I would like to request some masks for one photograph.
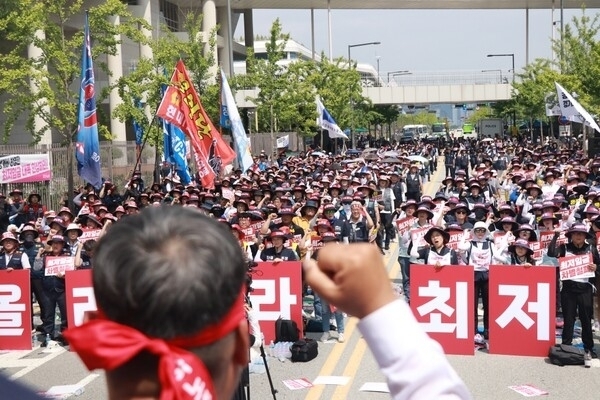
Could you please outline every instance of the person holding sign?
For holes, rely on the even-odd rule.
[[[562,286],[561,293],[561,303],[564,320],[564,325],[562,333],[562,344],[572,345],[575,318],[579,315],[582,331],[581,335],[587,359],[595,358],[594,345],[591,320],[593,316],[593,303],[594,279],[599,278],[598,269],[600,262],[600,256],[596,247],[587,243],[586,239],[590,237],[587,226],[582,223],[576,223],[565,233],[569,242],[557,246],[557,241],[561,230],[557,228],[548,248],[548,256],[558,258],[560,263]],[[578,256],[581,255],[591,255],[592,262],[585,266],[584,273],[575,275],[571,277],[563,277],[562,271],[570,266],[568,262],[563,262],[562,258],[566,259],[570,256]],[[575,260],[575,265],[579,264],[580,258]]]
[[[533,256],[534,251],[531,248],[528,241],[522,238],[519,238],[512,244],[508,247],[508,251],[510,258],[510,265],[521,265],[527,268],[536,265],[536,262]]]
[[[478,325],[478,308],[479,298],[481,298],[483,307],[483,322],[484,326],[483,337],[487,340],[489,336],[489,267],[495,260],[503,264],[504,260],[501,255],[505,249],[498,249],[489,238],[488,222],[479,221],[474,224],[474,231],[473,239],[467,242],[459,243],[458,248],[464,263],[468,265],[473,265],[475,273],[474,297],[475,301],[474,313],[475,327]]]
[[[450,239],[450,233],[441,228],[442,227],[432,226],[427,232],[424,237],[424,239],[430,246],[420,249],[415,246],[413,248],[411,254],[414,258],[424,260],[424,264],[433,265],[436,269],[440,269],[444,266],[449,265],[459,265],[459,257],[455,250],[449,248],[447,245]]]
[[[58,273],[55,275],[45,275],[42,282],[45,295],[47,299],[46,311],[44,316],[42,316],[43,328],[44,335],[65,344],[65,342],[61,334],[54,336],[56,307],[59,307],[61,318],[61,331],[65,330],[67,326],[67,311],[66,302],[64,273]],[[56,257],[69,256],[70,253],[66,247],[66,242],[63,236],[59,235],[53,235],[47,243],[51,248],[48,252],[41,248],[36,257],[36,264],[39,263],[42,270],[46,270],[48,261],[48,257]],[[46,337],[41,345],[45,348],[48,344]]]

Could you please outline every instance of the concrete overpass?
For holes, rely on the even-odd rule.
[[[496,70],[492,72],[469,71],[410,72],[404,75],[391,77],[382,87],[363,87],[363,96],[367,97],[375,104],[399,104],[403,105],[418,104],[464,104],[494,102],[511,99],[512,85],[507,82],[512,81],[512,76],[506,72]],[[259,89],[239,90],[234,94],[239,108],[255,108],[254,104],[248,99],[257,97]],[[386,76],[386,72],[382,72],[381,76]]]
[[[439,85],[423,86],[401,87],[373,87],[363,88],[363,96],[367,97],[375,104],[463,104],[493,102],[511,99],[510,95],[512,88],[510,84],[486,84],[482,85],[472,84],[465,84],[463,85]],[[258,89],[242,90],[236,92],[235,97],[238,107],[243,108],[255,108],[255,105],[248,98],[256,98],[258,94]]]

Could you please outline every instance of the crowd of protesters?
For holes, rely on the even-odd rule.
[[[527,267],[544,264],[558,265],[556,258],[571,254],[592,253],[594,265],[588,266],[592,272],[600,262],[596,245],[596,232],[600,231],[600,161],[589,157],[575,145],[549,140],[542,144],[513,139],[490,138],[483,140],[453,140],[431,143],[421,142],[405,145],[381,141],[380,147],[329,155],[317,148],[288,158],[282,153],[272,159],[263,153],[256,157],[254,165],[245,172],[236,169],[218,179],[213,189],[206,189],[196,182],[182,184],[177,174],[167,164],[159,181],[147,185],[138,172],[123,189],[106,180],[101,188],[85,187],[72,200],[78,209],[47,210],[38,194],[13,190],[6,197],[0,193],[0,227],[5,231],[0,242],[4,252],[0,269],[31,268],[32,291],[39,305],[42,324],[36,330],[66,344],[60,333],[54,335],[55,309],[60,308],[61,328],[67,327],[63,276],[44,276],[44,268],[47,256],[74,256],[76,268],[92,268],[95,240],[79,240],[85,231],[96,231],[95,239],[120,220],[145,208],[164,204],[193,208],[229,225],[249,260],[278,263],[315,255],[324,242],[335,241],[344,243],[371,242],[383,254],[390,252],[390,243],[399,242],[398,260],[402,272],[404,295],[410,302],[410,265],[414,263],[432,264],[437,269],[446,265],[467,264],[475,266],[476,305],[481,297],[483,308],[483,330],[474,333],[476,340],[488,340],[488,274],[490,265],[502,263]],[[581,320],[583,344],[588,356],[595,356],[592,337],[594,278],[557,281],[556,308],[564,320],[562,342],[571,344],[576,316]],[[428,196],[424,187],[439,168],[445,176],[433,196]],[[331,313],[324,302],[317,310],[327,340]],[[554,232],[546,252],[533,251],[541,232]],[[332,310],[337,321],[338,341],[343,341],[343,317]],[[463,232],[459,243],[449,243],[452,232]],[[395,222],[409,220],[409,225],[398,230]]]

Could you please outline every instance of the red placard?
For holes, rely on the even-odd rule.
[[[431,338],[439,342],[447,354],[474,355],[473,331],[475,331],[474,320],[474,271],[473,266],[446,266],[436,271],[434,267],[430,265],[411,264],[410,277],[411,300],[410,305],[414,315],[418,321]]]
[[[450,249],[458,250],[458,246],[462,241],[467,242],[472,239],[471,238],[471,232],[469,231],[459,231],[455,232],[450,232],[450,237],[449,241],[447,245]]]
[[[560,280],[579,279],[593,278],[596,274],[589,269],[593,262],[592,253],[585,253],[587,254],[573,255],[567,255],[566,257],[558,257],[560,274]]]
[[[554,236],[554,232],[552,231],[548,231],[544,232],[540,232],[540,237],[541,247],[545,249],[548,248],[549,244]],[[558,245],[567,243],[567,239],[564,231],[561,231],[557,240],[556,244],[558,247]]]
[[[71,326],[78,326],[82,324],[85,312],[97,310],[96,302],[93,289],[92,278],[92,269],[66,271],[65,280],[67,307],[67,317]]]
[[[302,289],[301,262],[283,262],[275,264],[271,262],[260,262],[255,269],[252,286],[253,290],[250,296],[253,308],[256,312],[259,323],[267,344],[272,340],[275,341],[275,321],[280,317],[295,321],[301,331],[300,336],[301,338],[303,325],[302,316]]]
[[[65,274],[66,271],[70,271],[75,269],[75,257],[67,256],[48,256],[46,259],[46,263],[44,272],[45,276],[56,276],[60,274]]]
[[[295,320],[302,334],[302,289],[301,262],[283,262],[276,264],[269,262],[260,262],[255,269],[252,286],[254,290],[250,296],[254,310],[256,310],[260,325],[267,343],[275,339],[274,329],[276,320],[280,317]],[[67,271],[66,278],[67,309],[68,319],[75,326],[81,325],[85,311],[93,311],[97,310],[92,283],[92,270]]]
[[[396,220],[397,229],[400,235],[402,235],[410,229],[414,224],[416,220],[416,218],[411,216],[412,217],[404,217],[406,218]]]
[[[31,350],[32,346],[31,325],[31,295],[29,270],[18,270],[8,271],[4,270],[0,272],[0,350]]]
[[[536,266],[528,268],[511,265],[491,265],[489,279],[489,310],[490,314],[489,349],[490,354],[499,354],[529,356],[547,356],[549,347],[555,344],[555,295],[556,273],[555,267],[549,266]]]
[[[102,231],[102,229],[82,228],[82,235],[80,236],[78,240],[82,243],[86,242],[86,241],[94,239],[94,240],[98,240]]]

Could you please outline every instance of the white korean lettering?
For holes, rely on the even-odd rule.
[[[253,286],[256,291],[263,294],[252,294],[252,302],[254,307],[257,311],[257,319],[263,321],[276,320],[280,317],[290,319],[292,310],[291,307],[297,304],[297,297],[291,291],[291,281],[289,277],[283,277],[279,279],[279,292],[277,292],[277,280],[258,279],[253,281]],[[274,305],[278,304],[278,309],[273,311],[264,311],[263,305]]]
[[[18,336],[22,335],[24,331],[22,322],[23,318],[23,314],[26,310],[26,304],[20,302],[22,295],[21,289],[18,285],[10,284],[2,284],[0,287],[0,336]]]
[[[547,283],[537,283],[537,301],[528,301],[529,297],[529,286],[525,285],[499,285],[499,295],[504,296],[511,296],[515,298],[506,309],[496,320],[499,326],[503,328],[507,326],[513,319],[518,321],[524,328],[529,329],[537,322],[537,340],[549,340],[549,321],[550,317],[549,313],[550,285]],[[529,316],[524,310],[524,307],[527,302],[527,312],[536,315],[536,321]]]
[[[79,287],[77,288],[73,288],[72,293],[74,298],[85,298],[85,301],[73,301],[73,310],[74,322],[75,326],[79,326],[83,323],[84,319],[85,313],[89,311],[96,311],[97,307],[93,289],[92,287]]]
[[[424,329],[428,332],[449,333],[456,332],[456,337],[462,339],[468,338],[468,317],[467,312],[468,308],[467,287],[467,282],[457,282],[455,295],[456,299],[456,310],[446,303],[451,299],[451,287],[441,287],[439,281],[429,281],[427,286],[419,287],[419,296],[424,297],[429,297],[432,299],[417,308],[418,313],[422,316],[429,315],[429,322],[422,323]],[[449,318],[454,315],[456,311],[454,323],[442,323],[442,314]]]

